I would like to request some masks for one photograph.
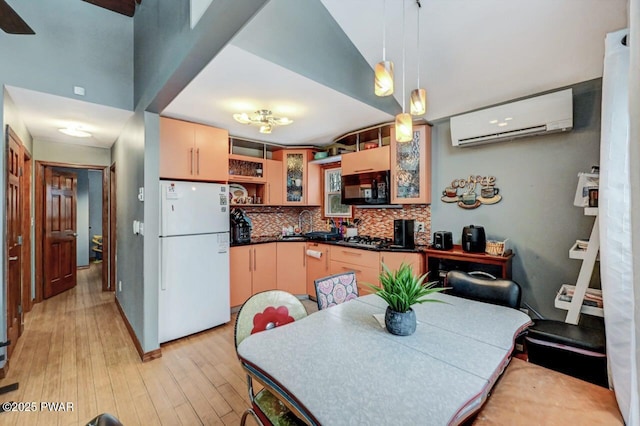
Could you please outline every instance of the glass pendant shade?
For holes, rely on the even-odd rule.
[[[426,112],[426,89],[415,89],[411,91],[410,100],[410,109],[411,115],[424,115]]]
[[[375,77],[374,81],[375,87],[375,94],[378,96],[387,96],[393,94],[394,88],[393,62],[389,61],[382,61],[377,63],[375,67]]]
[[[395,137],[397,142],[409,142],[413,140],[412,118],[410,114],[404,112],[397,115],[395,119]]]

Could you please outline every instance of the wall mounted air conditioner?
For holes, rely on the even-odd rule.
[[[570,130],[573,124],[573,115],[572,88],[552,93],[452,117],[450,122],[452,141],[453,146],[463,147],[530,136]]]

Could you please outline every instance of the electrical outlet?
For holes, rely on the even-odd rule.
[[[120,279],[118,282],[118,291],[121,292],[122,290],[122,282]]]
[[[425,223],[423,222],[416,222],[416,232],[423,233],[425,232]]]

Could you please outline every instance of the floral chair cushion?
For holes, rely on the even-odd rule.
[[[249,298],[242,306],[237,315],[235,327],[235,341],[236,347],[247,337],[252,334],[287,324],[308,316],[304,306],[296,297],[289,293],[278,290],[271,290],[258,293]]]
[[[342,273],[315,280],[315,284],[318,309],[321,310],[354,299],[358,296],[358,290],[356,281],[355,272],[351,271]]]

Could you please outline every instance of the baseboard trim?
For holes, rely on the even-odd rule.
[[[148,352],[144,352],[140,343],[136,335],[117,298],[115,298],[115,303],[122,318],[133,342],[136,349],[140,357],[142,362],[150,361],[162,357],[161,348]]]

